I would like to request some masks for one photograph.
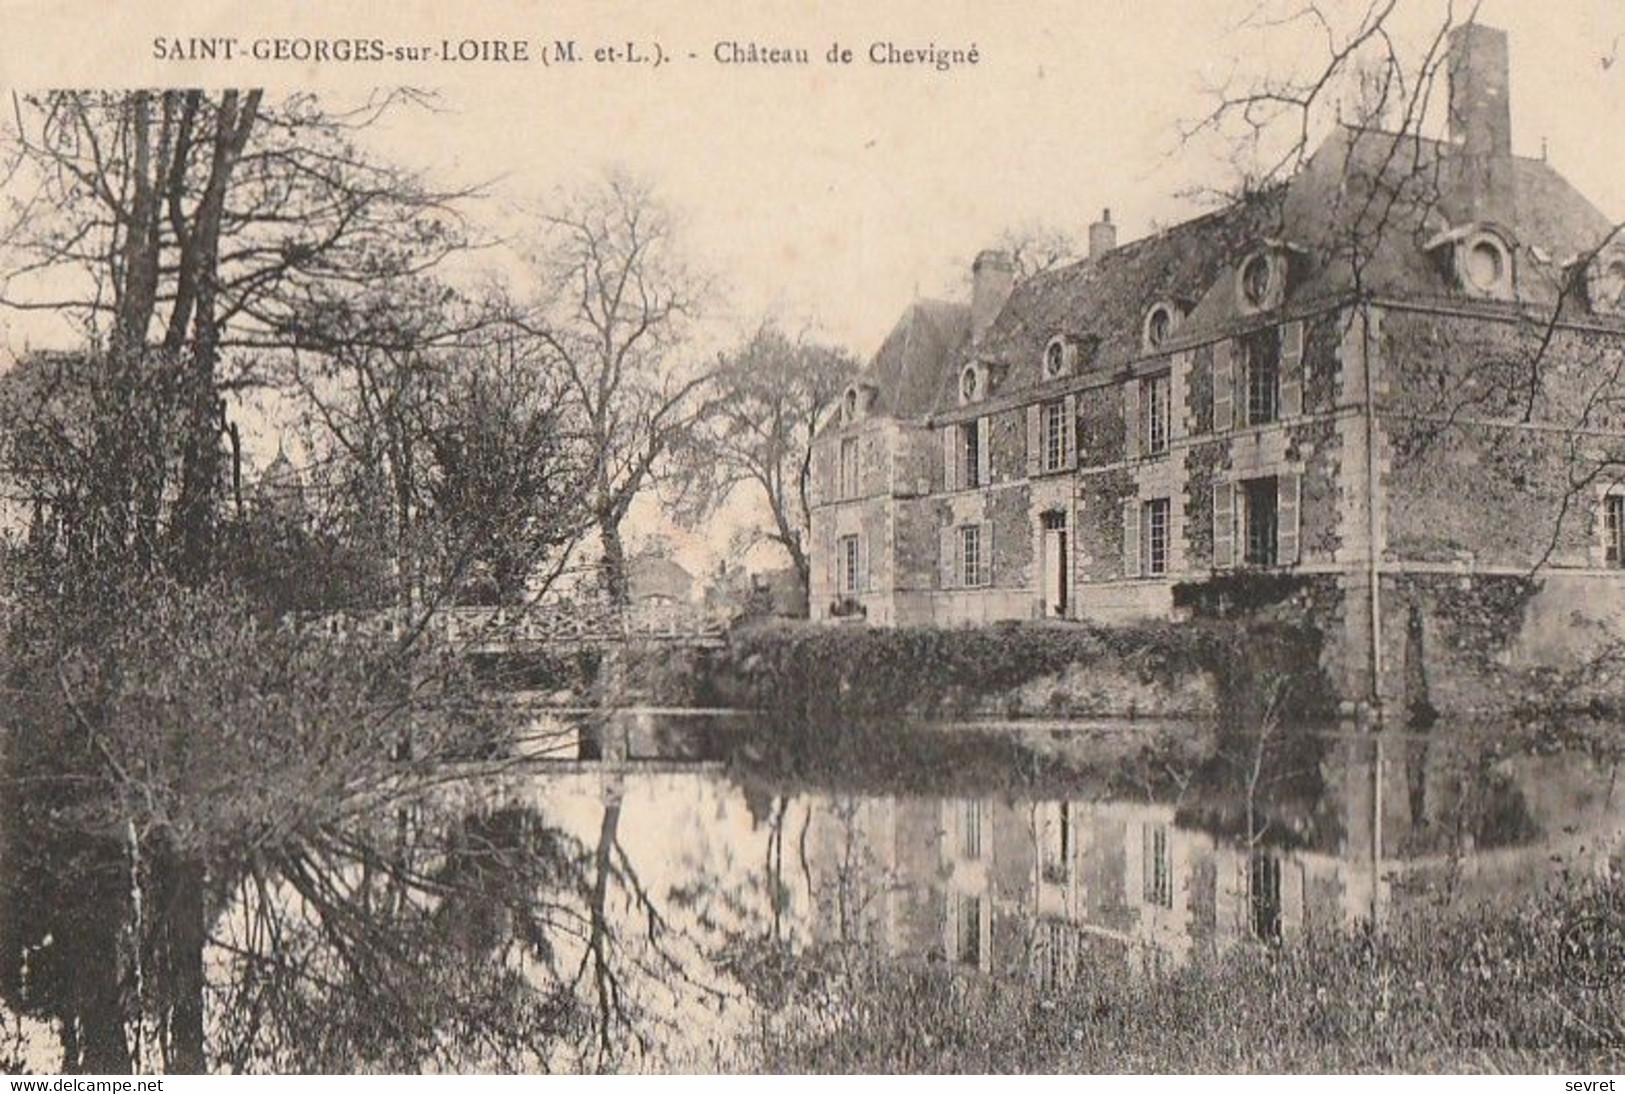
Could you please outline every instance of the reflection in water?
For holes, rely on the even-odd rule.
[[[1318,930],[1344,930],[1416,907],[1466,906],[1542,885],[1557,870],[1599,870],[1625,848],[1615,764],[1578,749],[1514,754],[1491,737],[1435,725],[1426,737],[1285,733],[1214,739],[1145,733],[968,735],[944,730],[844,734],[833,754],[787,753],[771,731],[660,738],[677,762],[537,763],[521,769],[479,770],[293,847],[265,850],[209,882],[203,997],[208,1061],[223,1070],[716,1068],[741,1065],[735,1047],[758,1002],[741,985],[763,948],[794,953],[826,941],[870,947],[898,958],[948,964],[972,976],[1021,977],[1050,988],[1103,963],[1133,977],[1246,945],[1288,944]],[[44,830],[9,808],[0,848],[0,1065],[95,1068],[136,1057],[144,1070],[164,1067],[149,1046],[165,1044],[163,947],[144,935],[119,850]]]

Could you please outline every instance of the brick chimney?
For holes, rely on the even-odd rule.
[[[1096,259],[1115,248],[1117,240],[1116,226],[1112,223],[1110,209],[1105,208],[1100,219],[1089,226],[1089,258]]]
[[[1014,265],[1010,254],[1006,251],[990,249],[979,253],[973,263],[972,272],[971,330],[973,344],[979,343],[1008,301],[1014,286]]]
[[[1513,219],[1514,189],[1511,137],[1508,36],[1502,30],[1470,22],[1451,31],[1448,42],[1449,111],[1448,132],[1455,163],[1455,199],[1461,206],[1456,219],[1489,220],[1510,223]]]

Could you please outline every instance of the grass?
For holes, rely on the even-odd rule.
[[[1586,913],[1625,914],[1625,885],[1616,874],[1611,882],[1583,880],[1506,908],[1479,907],[1442,920],[1437,909],[1403,917],[1380,932],[1312,936],[1280,947],[1240,946],[1163,974],[1130,975],[1121,954],[1098,953],[1069,987],[1044,993],[1027,983],[952,974],[941,967],[887,960],[851,948],[825,947],[808,955],[757,962],[749,980],[768,1006],[741,1066],[772,1072],[896,1073],[901,1072],[1614,1072],[1625,1066],[1625,983],[1618,977],[1601,989],[1581,988],[1565,974],[1558,944],[1565,926]]]

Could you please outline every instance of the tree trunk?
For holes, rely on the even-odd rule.
[[[168,1068],[172,1073],[203,1074],[207,1069],[204,1032],[204,978],[203,955],[207,933],[205,902],[206,871],[202,862],[194,859],[172,859],[165,863],[163,924],[167,958],[169,1014]]]
[[[603,555],[603,567],[604,587],[612,605],[617,608],[624,608],[630,605],[630,594],[627,562],[624,545],[621,535],[619,518],[613,514],[599,514],[598,523]]]

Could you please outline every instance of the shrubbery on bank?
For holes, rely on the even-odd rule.
[[[1328,717],[1334,707],[1319,665],[1319,639],[1313,633],[1282,625],[1249,625],[1228,620],[1116,626],[1024,623],[955,628],[921,627],[886,628],[789,624],[744,628],[733,633],[724,648],[681,659],[676,672],[659,648],[634,654],[629,679],[654,701],[683,701],[695,698],[790,717],[819,720],[893,714],[941,717],[984,715],[1131,716],[1148,713],[1146,697],[1165,698],[1167,707],[1188,708],[1191,693],[1202,690],[1205,710],[1177,709],[1177,713],[1261,717],[1267,706],[1278,716],[1310,721]]]

